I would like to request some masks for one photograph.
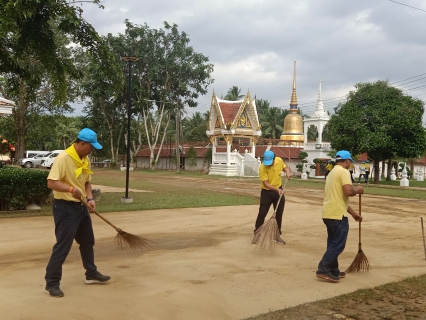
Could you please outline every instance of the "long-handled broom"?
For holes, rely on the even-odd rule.
[[[118,247],[122,250],[131,250],[134,252],[139,249],[145,249],[151,247],[151,241],[142,237],[128,233],[117,227],[95,210],[92,211],[91,207],[88,204],[86,200],[82,196],[81,201],[91,212],[96,213],[96,215],[107,223],[117,231],[117,234],[115,238],[115,242]]]
[[[263,249],[273,249],[275,244],[277,243],[277,239],[281,236],[278,228],[278,224],[276,218],[276,212],[282,198],[281,194],[275,207],[274,212],[270,219],[262,224],[255,232],[254,237],[251,243],[258,243],[258,248]],[[284,189],[287,183],[288,179],[287,178],[282,189]]]
[[[351,265],[347,268],[346,273],[357,272],[367,272],[371,270],[371,267],[367,258],[364,253],[362,249],[361,240],[361,221],[359,221],[359,237],[358,252],[354,260]],[[361,216],[361,194],[359,194],[359,213]]]

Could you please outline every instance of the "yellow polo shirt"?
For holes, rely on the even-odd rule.
[[[82,172],[77,179],[75,176],[75,171],[77,167],[74,162],[74,161],[68,153],[64,151],[59,154],[56,158],[52,166],[49,174],[47,178],[49,180],[55,180],[60,181],[75,187],[79,189],[85,198],[86,196],[85,184],[91,180],[91,176],[92,175]],[[75,199],[70,192],[61,192],[53,191],[54,197],[56,199],[60,199],[70,201],[79,202],[79,200]],[[89,169],[90,167],[90,159],[89,161]]]
[[[344,194],[343,189],[343,185],[352,185],[349,171],[340,165],[336,165],[327,177],[325,186],[324,195],[323,207],[322,214],[322,218],[329,219],[341,220],[342,216],[346,215],[348,207],[348,201],[349,197]]]
[[[286,165],[283,160],[279,157],[275,157],[274,161],[271,166],[266,166],[262,163],[259,168],[259,175],[261,182],[261,187],[266,190],[270,190],[264,186],[263,181],[268,180],[271,185],[278,188],[282,185],[282,182],[281,173],[286,167]]]

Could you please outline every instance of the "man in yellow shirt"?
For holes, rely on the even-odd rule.
[[[366,160],[365,163],[365,180],[367,184],[369,183],[370,167],[370,165],[369,160]]]
[[[362,186],[353,187],[351,181],[348,169],[351,162],[354,162],[349,152],[345,150],[341,150],[336,153],[336,164],[326,180],[324,194],[325,195],[323,203],[322,217],[323,221],[326,226],[328,235],[327,242],[327,249],[322,259],[319,263],[316,273],[316,277],[333,282],[339,282],[340,278],[345,278],[345,272],[340,272],[338,264],[338,257],[344,250],[348,234],[349,228],[348,218],[344,214],[349,213],[357,221],[362,221],[362,216],[348,205],[348,201],[349,197],[365,193]]]
[[[333,168],[333,163],[332,165],[331,160],[328,160],[327,162],[325,173],[325,177],[326,179],[328,175]]]
[[[359,167],[359,173],[360,171],[358,181],[359,184],[361,180],[361,177],[362,175],[365,181],[365,183],[367,183],[366,172],[366,168],[365,161],[362,161],[361,165]]]
[[[348,168],[349,171],[352,183],[354,183],[353,172],[354,174],[354,164],[351,162],[349,166],[349,170]]]
[[[282,183],[281,172],[285,172],[287,179],[290,179],[291,174],[289,169],[280,157],[276,157],[273,151],[269,150],[264,152],[263,162],[259,168],[259,175],[261,182],[261,190],[259,212],[255,224],[255,231],[262,225],[271,205],[276,209],[276,218],[279,230],[281,235],[282,218],[285,202],[284,190],[282,188]],[[257,243],[260,236],[260,232],[253,237],[252,243]],[[285,244],[285,242],[280,236],[275,241],[280,244]],[[282,197],[277,208],[276,208],[279,198],[282,194]]]
[[[45,278],[46,282],[45,292],[53,297],[63,297],[64,294],[59,287],[62,276],[62,266],[72,246],[74,238],[79,245],[83,266],[86,270],[86,284],[108,282],[111,277],[100,274],[94,262],[94,252],[93,247],[95,242],[91,219],[88,210],[80,201],[82,197],[86,198],[89,206],[95,211],[96,205],[92,195],[91,180],[90,160],[87,156],[95,149],[103,148],[97,141],[97,134],[90,129],[85,128],[80,131],[76,140],[70,147],[56,157],[47,179],[47,186],[53,190],[54,197],[53,208],[53,214],[55,226],[56,243],[53,248],[50,260],[47,266]]]

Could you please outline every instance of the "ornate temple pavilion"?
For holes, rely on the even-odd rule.
[[[218,99],[214,92],[211,100],[210,115],[208,126],[206,133],[209,138],[212,148],[212,164],[210,174],[224,175],[228,176],[257,175],[259,162],[255,157],[255,150],[258,139],[261,135],[261,131],[255,103],[248,92],[243,100],[233,101]],[[238,151],[242,146],[245,147],[245,151],[242,155]]]

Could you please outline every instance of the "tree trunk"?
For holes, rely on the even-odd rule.
[[[375,184],[379,184],[380,171],[379,164],[380,163],[379,160],[374,160],[374,182]]]
[[[20,91],[19,103],[19,107],[15,107],[13,115],[15,121],[16,129],[16,139],[15,160],[23,158],[25,150],[25,115],[28,107],[28,103],[26,101],[27,92],[25,84],[20,80],[19,92]]]
[[[390,181],[391,179],[390,177],[391,173],[392,163],[392,159],[388,159],[387,164],[387,168],[388,168],[386,176],[386,181]]]
[[[383,177],[384,179],[385,175],[384,173],[385,169],[386,161],[384,160],[383,159],[382,164],[381,177]]]

